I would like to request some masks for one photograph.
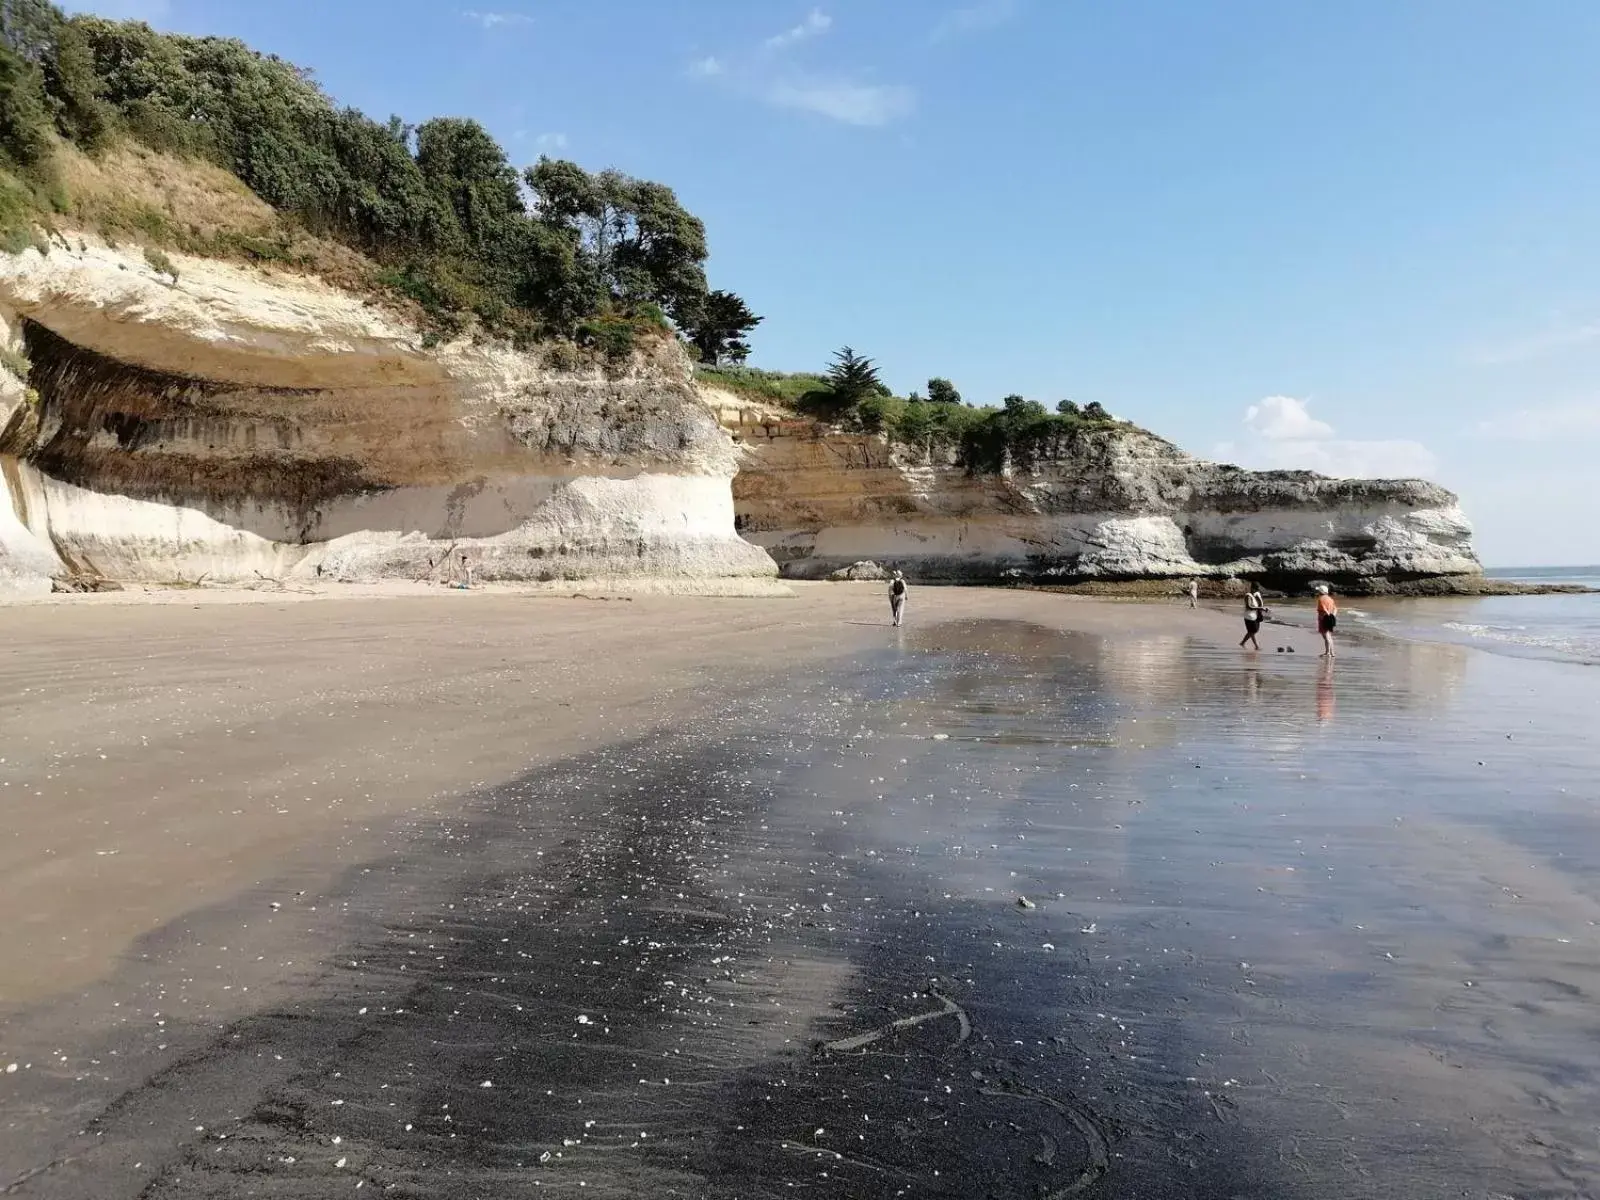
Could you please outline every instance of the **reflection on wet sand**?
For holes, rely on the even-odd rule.
[[[904,639],[907,650],[969,656],[968,669],[950,687],[958,700],[986,694],[989,702],[1025,721],[1034,721],[1050,707],[1033,703],[1027,687],[1044,677],[1044,670],[1089,672],[1100,697],[1111,702],[1103,711],[1105,736],[1130,738],[1145,746],[1158,744],[1178,729],[1175,715],[1187,707],[1206,704],[1223,721],[1255,721],[1257,707],[1274,732],[1331,721],[1337,710],[1337,669],[1362,695],[1367,711],[1423,711],[1445,707],[1466,679],[1473,651],[1454,645],[1418,643],[1366,644],[1333,663],[1315,656],[1240,652],[1175,636],[1103,637],[1060,631],[1022,621],[958,622],[917,632]],[[1245,705],[1236,712],[1213,704],[1215,688],[1236,675],[1245,689]],[[1025,659],[1032,666],[997,683],[1000,662]],[[1314,707],[1299,700],[1308,679],[1314,680]]]
[[[1595,1153],[1581,1114],[1600,1111],[1600,1083],[1589,997],[1600,993],[1596,899],[1578,888],[1558,831],[1578,819],[1568,798],[1587,761],[1578,713],[1597,715],[1593,681],[1571,673],[1546,683],[1580,689],[1507,733],[1509,696],[1538,689],[1514,668],[1448,645],[1348,649],[1337,661],[1247,659],[1176,639],[1084,639],[988,627],[950,632],[942,648],[962,657],[957,681],[917,715],[1013,753],[977,765],[971,795],[926,824],[951,835],[942,876],[959,895],[1000,904],[1008,886],[1058,901],[1078,934],[1132,981],[1123,1004],[1146,1015],[1129,1047],[1141,1061],[1187,1056],[1190,1075],[1291,1143],[1296,1195],[1444,1195],[1464,1180],[1494,1179],[1506,1194],[1558,1194],[1595,1174]],[[1106,738],[1097,758],[1081,733],[1087,723]],[[1331,1112],[1347,1132],[1333,1143],[1321,1134]],[[1489,737],[1505,749],[1498,764],[1482,757]],[[1600,831],[1589,809],[1580,845]],[[1167,1021],[1184,1017],[1180,1051]],[[987,633],[1003,655],[981,653]],[[1172,1083],[1156,1071],[1149,1088]]]

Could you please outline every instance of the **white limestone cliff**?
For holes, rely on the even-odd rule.
[[[1468,527],[1452,494],[1421,481],[1330,480],[1304,472],[1249,472],[1200,461],[1133,427],[1081,430],[1041,459],[992,474],[967,472],[950,453],[918,452],[875,436],[834,432],[720,390],[695,391],[682,350],[663,337],[619,364],[583,359],[568,346],[521,349],[470,340],[432,347],[409,321],[352,293],[308,277],[176,255],[177,278],[153,268],[139,252],[59,238],[49,251],[0,256],[0,340],[31,359],[27,384],[0,368],[0,592],[48,592],[54,580],[230,583],[310,577],[355,580],[444,578],[464,553],[479,580],[765,581],[777,573],[816,578],[864,559],[894,564],[920,579],[1082,581],[1252,576],[1291,584],[1321,578],[1368,592],[1480,575]]]
[[[830,431],[805,420],[759,417],[729,423],[746,454],[733,490],[742,535],[768,549],[789,577],[819,578],[863,559],[890,564],[924,580],[1076,582],[1201,577],[1221,579],[1253,577],[1290,587],[1323,578],[1353,591],[1401,591],[1417,580],[1480,576],[1469,526],[1453,494],[1425,481],[1334,480],[1306,472],[1251,472],[1194,459],[1160,438],[1128,426],[1082,429],[1047,458],[992,474],[967,472],[953,456],[893,445],[881,436]]]
[[[0,386],[0,590],[39,592],[61,577],[152,582],[224,582],[317,575],[346,580],[438,577],[464,553],[480,580],[763,579],[776,573],[769,556],[736,536],[730,485],[738,460],[730,439],[694,395],[684,355],[665,338],[620,363],[575,360],[570,347],[520,350],[471,339],[431,348],[406,320],[317,279],[177,256],[177,279],[154,269],[136,252],[75,240],[0,258],[0,314],[7,343],[29,357],[28,393],[9,371]]]

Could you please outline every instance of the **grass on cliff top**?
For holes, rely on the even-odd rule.
[[[62,191],[62,217],[72,225],[97,233],[114,246],[127,243],[230,261],[274,266],[318,276],[332,284],[354,290],[371,289],[376,268],[364,256],[336,242],[315,237],[265,204],[231,173],[201,160],[178,158],[128,141],[91,157],[69,145],[60,145],[55,158],[56,176]]]
[[[799,412],[802,400],[810,393],[827,392],[829,385],[823,375],[812,373],[788,373],[741,366],[710,366],[700,365],[695,368],[696,378],[707,386],[723,389],[743,399],[793,409]]]
[[[350,248],[310,234],[266,205],[230,173],[203,161],[174,157],[127,141],[92,157],[65,142],[57,144],[47,173],[40,177],[0,167],[0,251],[14,253],[31,247],[48,254],[52,240],[67,244],[72,230],[98,235],[114,248],[126,244],[248,264],[271,265],[320,277],[332,284],[359,291],[375,289],[376,266]],[[396,305],[414,318],[420,315],[404,301]]]
[[[38,229],[43,219],[65,207],[64,193],[37,184],[0,166],[0,253],[18,253],[32,246],[47,250],[48,243]]]

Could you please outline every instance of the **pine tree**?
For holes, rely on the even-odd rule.
[[[743,363],[751,353],[747,335],[765,319],[754,314],[741,297],[728,291],[715,290],[708,293],[687,325],[685,332],[698,353],[699,362],[716,365],[725,359],[737,364]]]
[[[888,394],[888,390],[882,382],[872,360],[856,354],[851,347],[846,346],[836,353],[826,375],[835,406],[841,410],[850,408],[869,396]]]

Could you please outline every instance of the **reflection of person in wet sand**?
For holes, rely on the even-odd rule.
[[[1318,597],[1316,604],[1318,631],[1322,638],[1325,648],[1323,657],[1334,658],[1333,633],[1337,623],[1338,606],[1333,598],[1327,585],[1319,585],[1317,589]]]
[[[1330,657],[1321,664],[1317,685],[1317,714],[1319,722],[1325,723],[1333,720],[1335,709],[1335,694],[1333,684],[1333,663]]]
[[[1245,625],[1245,635],[1239,646],[1244,647],[1248,642],[1256,651],[1260,649],[1257,634],[1266,615],[1266,608],[1259,586],[1253,583],[1245,599],[1244,621]]]

